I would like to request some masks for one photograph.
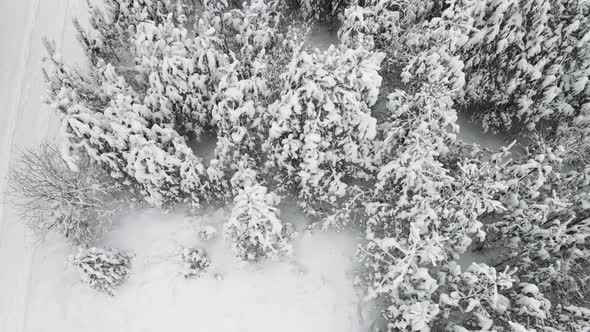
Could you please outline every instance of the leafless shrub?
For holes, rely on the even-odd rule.
[[[40,146],[22,151],[16,161],[11,167],[9,181],[9,197],[17,212],[25,220],[36,233],[42,236],[50,230],[56,231],[76,243],[88,243],[98,236],[111,221],[112,216],[130,201],[122,184],[117,183],[101,168],[93,164],[86,158],[81,158],[79,164],[79,171],[73,173],[61,156],[56,146],[47,143]]]

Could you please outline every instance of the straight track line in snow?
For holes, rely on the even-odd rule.
[[[29,12],[26,28],[26,40],[22,54],[24,61],[18,86],[18,98],[15,104],[17,114],[16,121],[13,122],[12,135],[9,148],[9,156],[11,156],[14,147],[16,134],[16,125],[24,112],[24,104],[25,100],[24,96],[25,84],[27,77],[30,77],[32,52],[34,31],[39,14],[40,4],[40,0],[33,0],[31,8]],[[25,278],[25,286],[24,286],[22,318],[20,329],[21,332],[25,332],[29,303],[30,285],[32,276],[31,269],[32,271],[33,259],[35,250],[32,248],[28,254],[26,268],[24,272]],[[25,230],[23,234],[23,245],[27,244],[27,234]]]
[[[37,248],[36,244],[32,246],[27,258],[26,284],[24,298],[24,307],[22,320],[21,327],[21,332],[26,331],[27,321],[28,323],[28,316],[31,290],[31,286],[33,279],[33,274],[32,272],[34,260],[36,256]],[[27,241],[26,233],[25,231],[24,241]]]
[[[61,53],[63,54],[64,43],[65,39],[66,31],[67,24],[66,23],[68,20],[70,8],[70,0],[66,0],[65,3],[64,16],[62,24],[60,45]]]
[[[35,243],[31,248],[30,252],[27,258],[27,272],[25,292],[25,300],[22,321],[21,328],[21,332],[25,332],[27,329],[28,318],[30,305],[30,299],[32,292],[32,286],[34,277],[34,273],[35,260],[37,256],[38,243]],[[61,53],[63,53],[67,26],[69,22],[68,18],[70,13],[70,0],[66,0],[65,3],[64,13],[60,35],[60,45]],[[31,51],[33,39],[32,39],[34,24],[39,15],[40,4],[40,0],[35,0],[35,11],[33,25],[29,33],[29,41],[27,63],[27,68],[30,64]],[[44,139],[47,135],[49,130],[50,121],[46,121],[44,128],[45,128],[43,135]],[[26,232],[24,241],[27,241]]]

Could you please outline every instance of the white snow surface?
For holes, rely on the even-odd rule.
[[[28,314],[25,331],[63,331],[67,332],[118,331],[132,332],[165,331],[267,332],[274,331],[307,331],[329,332],[366,331],[373,318],[369,303],[363,302],[360,293],[352,286],[353,260],[356,243],[352,235],[344,233],[301,233],[295,243],[295,256],[281,261],[253,264],[242,263],[236,258],[218,232],[216,238],[201,241],[198,232],[205,226],[219,228],[230,214],[222,209],[200,217],[186,216],[180,213],[165,214],[157,210],[147,210],[130,214],[118,221],[97,245],[116,248],[133,255],[129,280],[117,289],[114,297],[98,293],[82,283],[74,268],[65,263],[64,257],[74,251],[58,239],[47,238],[38,250],[28,297]],[[205,248],[213,264],[204,275],[195,279],[184,279],[180,248]],[[1,331],[16,331],[11,327]]]
[[[0,201],[0,332],[31,331],[28,324],[32,317],[31,307],[38,295],[33,292],[33,283],[42,278],[51,271],[42,271],[37,269],[38,262],[43,261],[52,252],[42,252],[33,244],[24,227],[5,202],[9,199],[4,193],[7,172],[13,155],[20,149],[33,144],[37,144],[48,137],[53,137],[57,127],[56,119],[41,101],[44,89],[44,84],[40,66],[43,53],[41,37],[46,35],[56,40],[59,50],[65,54],[74,57],[80,54],[80,50],[73,41],[73,31],[71,23],[71,16],[79,12],[83,1],[67,0],[0,0],[0,101],[0,191],[2,195]],[[62,296],[53,299],[56,305],[66,304]],[[36,331],[56,331],[49,328]]]

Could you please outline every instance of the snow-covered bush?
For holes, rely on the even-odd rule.
[[[115,181],[103,170],[90,162],[89,158],[82,158],[79,162],[79,171],[73,173],[54,145],[46,143],[38,147],[25,150],[18,156],[10,171],[9,185],[11,199],[15,206],[18,213],[27,220],[32,229],[42,235],[51,230],[56,231],[75,243],[87,243],[95,239],[106,228],[110,225],[113,215],[131,203],[131,195],[125,192],[126,188]]]
[[[373,141],[376,134],[376,119],[372,117],[370,108],[377,100],[381,79],[378,72],[383,55],[359,49],[354,50],[350,49],[340,50],[332,47],[325,52],[309,54],[305,52],[298,53],[290,64],[286,75],[285,90],[280,100],[269,106],[270,128],[263,150],[267,155],[266,167],[276,173],[274,178],[282,187],[291,189],[297,192],[308,212],[313,213],[313,208],[306,203],[312,202],[326,202],[333,203],[346,194],[347,180],[361,178],[373,167],[371,154]]]
[[[239,257],[247,261],[257,261],[266,258],[273,258],[290,253],[291,249],[290,241],[294,234],[292,226],[280,220],[278,206],[280,199],[276,194],[267,191],[267,188],[257,183],[251,183],[244,186],[235,197],[231,217],[224,226],[225,237],[232,242],[234,250]]]
[[[79,248],[78,253],[70,258],[71,263],[76,267],[84,282],[88,283],[92,288],[112,296],[115,295],[115,288],[126,281],[129,276],[129,269],[131,260],[131,256],[125,254],[112,249],[107,249],[93,247],[89,248]]]
[[[207,254],[204,249],[196,248],[184,248],[181,253],[181,258],[184,268],[183,276],[188,279],[193,278],[200,277],[209,267],[211,263]]]

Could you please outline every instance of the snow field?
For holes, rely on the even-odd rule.
[[[375,316],[370,302],[365,302],[359,292],[352,284],[356,240],[352,234],[327,232],[301,233],[294,242],[294,257],[277,262],[268,262],[255,265],[243,263],[236,259],[219,232],[212,240],[201,241],[198,233],[204,225],[219,229],[230,214],[222,209],[201,217],[191,217],[178,213],[164,214],[156,209],[129,214],[120,220],[98,245],[116,248],[133,254],[130,279],[118,289],[114,298],[94,291],[80,281],[76,271],[64,263],[64,258],[72,250],[56,241],[46,241],[38,251],[44,256],[37,261],[36,270],[44,273],[36,275],[32,288],[36,297],[31,299],[27,331],[125,331],[129,332],[168,331],[180,332],[197,330],[226,332],[243,331],[261,332],[282,331],[354,332],[367,331]],[[212,263],[207,273],[200,278],[187,280],[182,276],[183,268],[179,252],[181,247],[202,247],[207,251]]]
[[[9,198],[5,193],[5,187],[8,170],[13,156],[22,148],[36,144],[53,136],[58,126],[55,115],[41,102],[45,89],[41,68],[41,58],[43,54],[42,36],[46,35],[56,40],[60,50],[70,57],[75,57],[82,52],[76,43],[71,43],[74,37],[70,17],[84,12],[84,3],[80,1],[64,0],[30,0],[10,1],[2,0],[0,4],[0,40],[2,44],[0,55],[0,131],[0,308],[0,331],[28,331],[29,305],[36,295],[31,292],[31,284],[39,272],[42,277],[46,271],[36,271],[37,260],[43,259],[47,253],[39,253],[26,231],[24,225],[7,205]]]

